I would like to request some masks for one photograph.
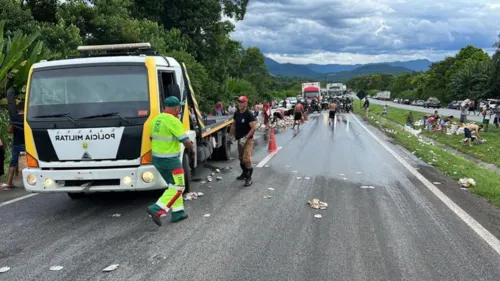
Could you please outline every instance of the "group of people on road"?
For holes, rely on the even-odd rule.
[[[185,171],[180,159],[182,149],[181,144],[192,153],[195,154],[193,142],[189,138],[181,121],[177,117],[182,110],[183,103],[177,97],[171,96],[165,100],[165,107],[164,111],[153,119],[150,124],[152,148],[152,163],[158,171],[167,184],[166,189],[160,198],[153,204],[147,206],[147,212],[158,226],[162,225],[161,217],[165,217],[170,210],[171,212],[171,222],[178,222],[188,218],[188,214],[185,212],[182,195],[185,188]],[[256,130],[256,119],[248,107],[248,100],[246,96],[242,96],[237,99],[238,109],[233,116],[234,121],[231,126],[230,133],[231,139],[237,141],[240,165],[243,173],[236,179],[245,181],[244,185],[248,186],[252,185],[252,176],[253,172],[252,161],[252,152],[254,144],[254,134]]]

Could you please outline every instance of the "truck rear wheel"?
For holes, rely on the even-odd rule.
[[[220,148],[219,146],[217,153],[218,153],[218,157],[216,157],[220,160],[226,161],[230,159],[230,154],[231,146],[228,140],[227,134],[224,134],[223,138],[222,136],[222,144]]]
[[[192,171],[190,163],[190,158],[188,154],[189,153],[184,153],[183,158],[182,165],[183,163],[185,186],[184,193],[186,193],[190,192],[191,187],[191,182],[192,174],[191,176]]]

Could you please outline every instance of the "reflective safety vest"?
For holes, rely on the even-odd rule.
[[[176,117],[170,114],[165,113],[161,113],[152,120],[150,124],[152,144],[152,156],[162,158],[171,158],[180,156],[181,148],[180,142],[181,144],[189,139],[184,130],[182,122]]]

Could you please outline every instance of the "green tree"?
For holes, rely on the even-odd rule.
[[[26,7],[29,8],[34,19],[39,22],[43,22],[56,23],[57,19],[56,12],[57,14],[57,0],[25,0]]]
[[[32,33],[35,29],[37,24],[32,15],[29,9],[22,5],[20,1],[12,0],[0,0],[0,20],[6,20],[4,33],[10,37],[16,30],[20,30],[24,33]]]
[[[0,23],[0,94],[5,94],[8,82],[11,79],[18,81],[28,78],[26,77],[18,78],[17,75],[24,75],[24,71],[19,72],[27,62],[26,53],[40,34],[36,32],[29,35],[24,34],[21,30],[15,31],[12,37],[8,37],[4,35],[4,29],[6,22],[2,20]],[[23,85],[17,85],[18,87]]]
[[[488,83],[490,82],[490,74],[491,62],[484,60],[468,59],[462,66],[459,71],[452,76],[451,87],[456,97],[460,99],[464,99],[468,98],[475,99],[488,97],[490,91]]]

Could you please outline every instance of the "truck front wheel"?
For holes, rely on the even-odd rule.
[[[184,193],[186,193],[190,192],[190,188],[192,175],[191,176],[192,171],[190,163],[190,158],[188,153],[186,151],[183,156],[183,161],[182,161],[184,172],[184,176],[185,186]]]

